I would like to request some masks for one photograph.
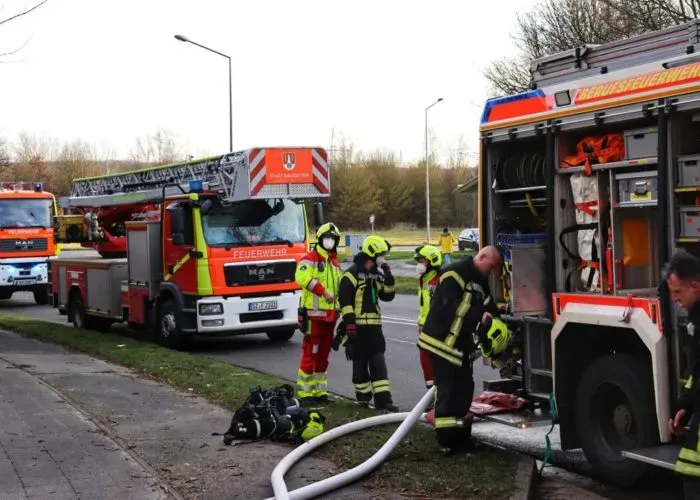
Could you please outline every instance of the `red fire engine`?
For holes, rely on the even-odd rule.
[[[265,332],[272,340],[287,341],[296,330],[299,289],[294,280],[295,264],[308,250],[309,238],[303,200],[329,197],[330,189],[327,155],[323,148],[256,148],[220,156],[132,172],[75,180],[72,185],[72,195],[60,200],[61,207],[80,210],[81,214],[58,217],[58,234],[64,241],[101,242],[110,240],[97,214],[112,208],[121,213],[140,214],[137,219],[123,222],[126,258],[56,258],[51,264],[51,293],[54,306],[78,327],[108,328],[114,322],[154,326],[163,342],[175,347],[183,346],[195,335],[225,335]]]

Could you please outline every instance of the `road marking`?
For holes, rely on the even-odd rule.
[[[398,317],[386,315],[382,315],[382,318],[393,320],[408,322],[415,324],[417,323],[417,318]]]
[[[417,326],[416,322],[414,322],[396,321],[383,319],[383,323],[390,324],[394,324],[406,326],[411,326],[417,328]]]
[[[388,340],[390,340],[398,342],[408,344],[415,345],[418,343],[415,341],[408,341],[400,339],[393,338],[391,337],[387,337]]]

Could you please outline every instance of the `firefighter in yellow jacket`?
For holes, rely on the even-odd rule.
[[[439,249],[433,246],[427,245],[419,246],[415,251],[414,258],[417,262],[416,270],[419,278],[418,295],[419,303],[418,334],[420,334],[430,309],[430,305],[434,291],[438,283],[439,273],[442,263],[442,255]],[[419,346],[420,362],[424,378],[426,388],[430,389],[434,383],[430,358],[430,352],[424,349]]]
[[[399,411],[392,401],[390,384],[384,355],[386,346],[382,328],[380,301],[392,301],[395,294],[394,288],[395,280],[385,256],[391,247],[385,239],[373,234],[364,240],[360,251],[354,258],[354,263],[345,272],[340,279],[339,300],[343,321],[346,357],[353,362],[353,375],[352,379],[358,403],[367,407],[374,396],[374,408],[393,412]]]
[[[337,298],[342,270],[337,259],[337,250],[340,239],[340,232],[334,223],[326,223],[317,230],[317,242],[313,251],[304,256],[296,266],[295,280],[302,289],[299,312],[299,326],[303,334],[302,351],[297,382],[297,394],[302,405],[325,404],[329,402],[327,388],[327,372],[329,352],[332,344],[334,327],[338,316]]]
[[[435,381],[436,392],[435,403],[435,423],[436,437],[442,451],[447,454],[469,450],[471,446],[471,423],[464,420],[473,397],[474,386],[471,356],[480,346],[483,357],[492,357],[501,353],[508,347],[510,335],[506,325],[497,318],[500,313],[488,287],[488,276],[500,268],[500,253],[495,247],[489,246],[483,248],[478,254],[443,268],[431,304],[423,329],[419,337],[419,346],[431,353],[431,365]]]

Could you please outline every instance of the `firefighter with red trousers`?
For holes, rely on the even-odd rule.
[[[439,272],[443,261],[441,251],[436,247],[429,245],[423,245],[415,249],[414,258],[417,262],[416,270],[419,277],[419,287],[418,294],[419,302],[418,335],[422,332],[423,327],[429,311],[432,298],[434,291],[439,281]],[[426,388],[430,389],[434,384],[433,376],[431,366],[430,352],[418,346],[419,348],[420,362],[424,378]]]
[[[471,420],[464,421],[474,394],[472,355],[480,347],[483,356],[490,357],[504,351],[508,345],[510,334],[505,324],[498,319],[499,311],[490,291],[488,280],[489,275],[500,268],[501,259],[500,253],[495,247],[486,246],[476,255],[445,267],[441,270],[439,279],[423,329],[419,336],[419,346],[430,353],[432,370],[436,387],[434,424],[437,442],[445,454],[468,451],[474,446],[471,442]]]
[[[339,303],[343,318],[341,331],[338,338],[342,338],[347,359],[353,361],[353,375],[352,379],[358,403],[368,407],[373,397],[375,409],[395,412],[399,409],[393,404],[385,357],[386,342],[382,331],[381,309],[378,301],[392,301],[395,295],[394,285],[395,281],[385,257],[391,247],[383,237],[371,235],[364,240],[360,251],[354,258],[354,262],[340,278]]]
[[[338,314],[337,300],[340,278],[342,271],[337,258],[337,250],[340,239],[340,232],[336,225],[329,222],[321,226],[316,233],[317,239],[314,250],[305,255],[298,263],[295,274],[295,280],[302,289],[299,312],[299,326],[304,336],[302,344],[302,352],[297,381],[297,394],[303,406],[329,403],[327,387],[327,373],[329,352],[333,341],[333,333]]]

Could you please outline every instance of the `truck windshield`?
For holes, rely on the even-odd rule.
[[[267,200],[250,200],[224,205],[216,201],[207,214],[202,216],[202,221],[204,236],[208,246],[228,246],[257,245],[277,243],[301,243],[305,241],[305,224],[303,206],[287,199],[271,199]]]
[[[51,214],[52,200],[48,199],[16,199],[4,199],[0,200],[0,228],[48,228],[52,227],[52,219]]]

